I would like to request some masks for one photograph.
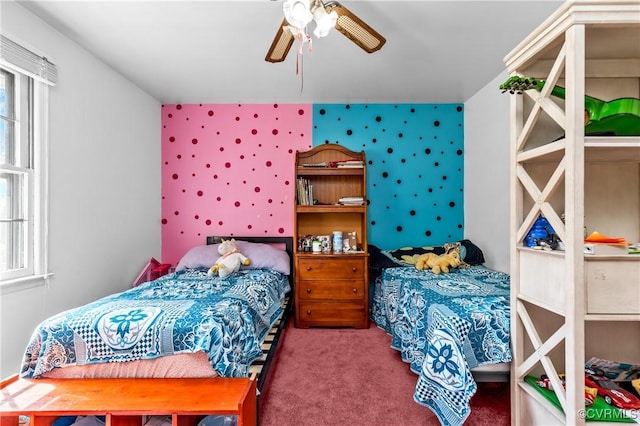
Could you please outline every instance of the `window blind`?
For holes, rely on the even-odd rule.
[[[45,57],[40,56],[27,49],[3,35],[0,35],[0,61],[4,64],[15,69],[17,71],[22,72],[40,81],[49,85],[55,85],[57,81],[57,69],[56,65],[52,63]]]

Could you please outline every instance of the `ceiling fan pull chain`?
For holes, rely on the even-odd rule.
[[[302,56],[299,52],[296,56],[296,75],[300,74],[299,73],[300,64],[299,63],[300,59]]]
[[[303,54],[303,46],[302,35],[301,33],[297,33],[294,37],[297,42],[298,46],[298,51],[296,55],[296,75],[300,74],[299,73],[299,66],[300,68],[299,61]]]
[[[300,94],[302,94],[304,85],[304,81],[303,62],[303,55],[300,55],[300,79],[301,83]]]
[[[301,83],[300,93],[302,93],[304,85],[303,68],[303,59],[304,57],[302,47],[302,43],[300,43],[300,48],[297,54],[296,55],[296,75],[300,75],[300,79]]]
[[[300,56],[303,52],[302,53],[303,46],[302,35],[297,33],[296,38],[298,45],[298,53]]]

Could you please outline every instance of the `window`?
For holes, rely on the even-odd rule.
[[[42,64],[52,64],[28,50],[2,36],[1,40],[0,59],[0,282],[2,286],[44,278],[47,274],[46,231],[47,227],[47,139],[48,85],[55,81],[42,76],[43,69]]]
[[[29,199],[31,198],[28,189],[33,179],[33,168],[28,156],[32,146],[30,126],[29,107],[32,100],[30,94],[30,78],[0,68],[0,162],[1,166],[0,179],[0,269],[3,273],[3,279],[10,271],[15,271],[14,275],[23,275],[17,271],[23,270],[25,274],[33,274],[33,268],[29,259],[32,253],[29,235],[32,235],[33,216],[30,207]]]

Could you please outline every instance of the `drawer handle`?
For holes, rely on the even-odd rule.
[[[307,310],[306,312],[308,316],[309,315],[310,316],[312,312],[311,310]]]
[[[357,267],[352,267],[352,271],[355,272],[357,271]]]
[[[312,268],[309,266],[307,266],[306,269],[306,271],[311,271]]]
[[[358,293],[358,289],[357,288],[353,288],[353,290],[352,290],[354,294],[357,294]]]
[[[309,295],[311,292],[311,288],[307,288],[306,291]]]

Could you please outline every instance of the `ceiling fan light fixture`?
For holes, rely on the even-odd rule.
[[[299,28],[304,28],[314,19],[311,10],[310,0],[286,0],[283,4],[283,9],[285,18],[290,25]]]
[[[316,23],[316,27],[314,31],[314,35],[318,38],[327,36],[331,29],[335,27],[338,17],[337,13],[334,11],[329,12],[328,14],[323,6],[319,6],[314,10],[313,15],[313,19]]]
[[[283,0],[284,17],[281,24],[278,28],[275,36],[265,58],[269,62],[275,63],[284,61],[294,42],[298,41],[299,46],[298,52],[301,57],[303,44],[308,43],[311,53],[311,38],[307,33],[307,26],[311,21],[315,21],[316,25],[314,33],[317,38],[324,37],[334,28],[343,35],[366,52],[371,53],[378,51],[386,43],[386,39],[352,12],[337,1],[333,0]],[[296,74],[298,69],[298,58],[296,58]]]

